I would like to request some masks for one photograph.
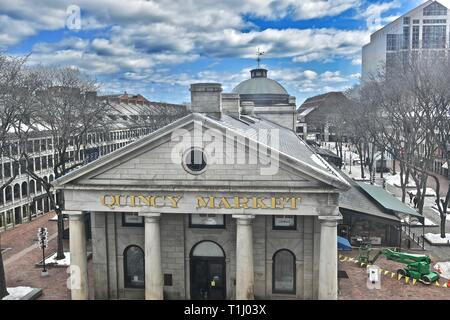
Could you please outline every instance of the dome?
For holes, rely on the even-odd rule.
[[[233,90],[233,92],[242,95],[278,95],[289,96],[288,92],[287,92],[283,86],[276,81],[271,79],[267,78],[267,69],[255,69],[251,71],[251,79],[246,80],[237,85]]]

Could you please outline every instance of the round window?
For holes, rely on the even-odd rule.
[[[204,153],[202,150],[192,148],[194,149],[192,149],[186,153],[185,160],[185,165],[187,169],[195,173],[200,173],[205,169],[206,165],[206,158]]]

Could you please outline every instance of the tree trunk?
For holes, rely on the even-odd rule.
[[[56,260],[60,260],[65,258],[64,251],[63,237],[64,229],[64,224],[63,215],[61,211],[60,210],[56,210],[57,212],[58,222],[57,245],[57,253]]]
[[[7,290],[6,283],[6,279],[5,272],[4,268],[2,255],[1,248],[1,241],[0,244],[0,300],[9,294]]]
[[[402,202],[405,203],[406,199],[406,185],[404,177],[404,167],[405,167],[403,163],[400,163],[400,182],[402,194]]]

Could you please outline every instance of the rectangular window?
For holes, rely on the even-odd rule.
[[[404,17],[403,20],[403,24],[408,25],[409,25],[411,20],[410,17]]]
[[[10,178],[11,176],[11,163],[9,162],[5,163],[4,164],[4,177],[6,178]]]
[[[447,15],[447,8],[444,6],[438,3],[433,3],[423,9],[423,15],[426,16],[442,16]]]
[[[446,24],[447,22],[447,20],[443,19],[424,19],[423,22],[425,24]]]
[[[48,157],[48,166],[49,168],[53,168],[53,157],[54,156],[50,155]]]
[[[40,149],[40,144],[39,140],[34,140],[33,143],[33,150],[35,153],[39,153]]]
[[[41,158],[42,165],[42,169],[44,170],[47,169],[48,166],[47,157],[45,156]]]
[[[446,44],[446,26],[423,26],[423,48],[426,49],[440,49],[445,48]]]
[[[296,230],[297,228],[297,217],[295,216],[285,215],[287,216],[273,216],[273,229],[276,230]]]
[[[420,46],[419,45],[420,27],[418,26],[413,26],[412,44],[412,48],[415,49],[419,49]]]
[[[21,159],[20,162],[20,170],[21,174],[25,174],[26,172],[26,161],[25,159]]]
[[[420,24],[420,20],[418,19],[414,19],[413,22],[413,24]]]
[[[48,150],[52,150],[53,149],[52,140],[50,137],[48,140],[47,138],[47,144]]]
[[[138,213],[122,213],[122,226],[141,227],[145,226],[144,225],[144,217],[138,215]]]
[[[190,217],[189,226],[192,228],[216,228],[221,229],[225,228],[225,215],[215,214],[191,214]]]
[[[41,167],[40,158],[38,157],[34,159],[35,165],[35,169],[36,171],[40,171],[41,169]]]
[[[403,34],[402,49],[409,49],[410,47],[410,28],[411,27],[407,26],[403,28]]]
[[[387,51],[397,51],[399,48],[398,39],[398,35],[394,34],[388,34],[387,37]]]

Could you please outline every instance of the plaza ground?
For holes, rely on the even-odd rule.
[[[447,281],[442,278],[439,281],[441,287],[437,287],[435,284],[427,285],[417,282],[413,286],[411,278],[409,283],[406,283],[405,278],[397,281],[397,275],[392,279],[391,272],[396,273],[396,270],[405,266],[402,264],[387,260],[381,256],[375,264],[384,270],[390,271],[387,275],[382,274],[381,279],[381,289],[369,289],[366,284],[367,278],[366,268],[362,268],[357,264],[349,261],[339,262],[339,271],[343,271],[347,274],[348,278],[339,278],[339,300],[436,300],[450,300],[450,288],[445,288],[441,286]],[[359,254],[357,250],[349,253],[345,252],[339,252],[343,255],[349,257],[355,257]],[[432,258],[432,265],[437,261]],[[417,251],[418,255],[423,253],[421,251]],[[427,251],[425,254],[429,254]]]
[[[56,213],[50,212],[36,219],[29,223],[25,223],[11,230],[1,233],[1,248],[5,250],[3,253],[3,259],[5,268],[7,287],[27,286],[42,289],[42,295],[37,299],[48,300],[66,300],[70,299],[70,291],[67,287],[67,280],[69,276],[66,268],[48,268],[49,277],[41,277],[41,268],[35,266],[36,263],[42,260],[42,250],[38,248],[36,235],[39,227],[44,227],[48,228],[49,238],[49,247],[46,251],[46,257],[56,251],[57,241],[57,223],[54,221],[49,221]],[[89,271],[92,275],[92,260],[88,260],[88,267]],[[65,239],[64,244],[65,251],[69,251],[69,243]],[[90,287],[93,287],[92,277],[89,277],[90,283]]]

